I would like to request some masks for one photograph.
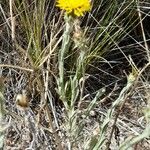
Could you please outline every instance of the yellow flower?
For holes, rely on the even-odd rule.
[[[57,5],[55,6],[57,6],[61,9],[66,11],[67,14],[72,14],[79,17],[79,16],[83,16],[84,12],[89,11],[90,11],[91,7],[90,2],[90,0],[57,0]]]

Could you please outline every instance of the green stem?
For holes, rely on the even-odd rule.
[[[126,100],[128,96],[128,92],[129,92],[131,88],[134,84],[136,80],[136,75],[135,77],[132,73],[128,76],[127,80],[127,84],[122,90],[119,95],[119,96],[116,101],[114,101],[111,107],[107,112],[106,118],[101,126],[101,130],[98,143],[97,143],[93,149],[94,150],[96,150],[101,149],[104,143],[105,139],[105,134],[107,133],[105,133],[108,127],[108,125],[113,116],[114,113],[117,106],[120,106],[125,103]]]
[[[62,46],[59,52],[58,60],[59,62],[59,74],[58,87],[59,85],[58,90],[60,95],[63,102],[65,102],[65,90],[64,75],[64,64],[65,54],[68,52],[70,44],[70,35],[72,31],[72,23],[71,25],[72,20],[71,16],[64,15],[66,16],[64,18],[66,23],[65,26],[65,30],[63,36]]]

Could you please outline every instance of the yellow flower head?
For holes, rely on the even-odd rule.
[[[67,14],[72,14],[79,17],[79,16],[83,16],[84,12],[89,11],[90,11],[91,6],[90,4],[90,0],[57,0],[57,5],[55,6],[57,6],[61,9],[66,11]]]

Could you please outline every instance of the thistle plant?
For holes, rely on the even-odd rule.
[[[89,0],[75,1],[69,0],[71,1],[58,0],[56,6],[60,7],[63,10],[65,10],[64,21],[65,19],[65,27],[63,35],[62,45],[58,55],[59,69],[59,77],[57,81],[58,87],[58,92],[62,101],[63,101],[66,108],[68,107],[67,99],[66,95],[67,85],[68,87],[68,82],[65,82],[64,75],[64,63],[66,62],[64,62],[66,55],[70,49],[71,38],[71,34],[73,31],[73,29],[80,29],[73,32],[75,34],[81,33],[80,26],[75,23],[76,21],[76,17],[83,16],[84,12],[89,11],[90,9],[90,2]],[[74,47],[80,49],[80,53],[77,61],[76,68],[76,72],[73,80],[79,80],[79,75],[78,77],[79,72],[82,72],[81,66],[82,66],[84,58],[84,54],[85,46],[81,40],[82,35],[81,34],[77,36],[79,36],[79,38],[77,41],[74,37]],[[70,102],[70,106],[72,106],[72,101],[73,103],[75,102],[74,98],[70,98],[72,99]],[[73,82],[71,78],[71,83],[69,83],[73,86],[75,86]]]
[[[63,10],[65,10],[64,18],[65,22],[65,27],[63,35],[62,44],[61,48],[60,48],[58,56],[59,72],[59,76],[57,80],[57,83],[58,87],[57,91],[65,107],[66,111],[66,126],[67,136],[69,140],[68,143],[68,147],[69,149],[73,147],[73,144],[78,138],[81,133],[82,127],[81,125],[77,124],[78,114],[80,108],[80,104],[83,99],[83,92],[85,76],[86,60],[86,51],[87,47],[86,38],[80,26],[80,21],[78,17],[83,16],[85,12],[90,10],[91,6],[90,1],[86,0],[76,1],[69,0],[71,1],[58,0],[58,2],[57,6],[61,8]],[[65,65],[66,56],[68,55],[69,51],[73,51],[71,50],[76,50],[78,51],[77,58],[74,62],[73,67],[68,69],[71,70],[71,74],[68,75],[70,77],[66,77],[68,73],[66,69],[64,63]],[[94,100],[94,101],[98,99],[101,95],[99,93]],[[87,113],[93,108],[89,106],[89,111],[88,109]],[[75,109],[77,103],[78,103],[78,107]],[[73,46],[71,46],[71,43],[73,43]]]

